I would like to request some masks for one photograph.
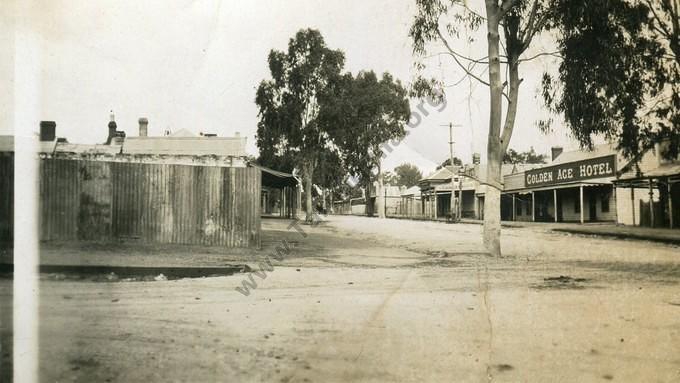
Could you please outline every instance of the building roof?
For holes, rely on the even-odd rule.
[[[508,175],[524,172],[523,171],[543,166],[546,166],[542,164],[501,164],[501,179]],[[479,180],[483,182],[487,181],[487,168],[486,164],[476,164],[474,168],[474,176]]]
[[[251,163],[248,165],[258,168],[262,171],[262,183],[264,186],[276,188],[282,188],[288,186],[295,186],[301,183],[299,179],[292,174],[278,171],[262,166],[255,164]]]
[[[561,153],[555,160],[544,166],[549,166],[595,158],[611,155],[616,155],[617,151],[614,144],[603,144],[599,145],[595,145],[592,150],[583,149],[566,152]]]
[[[452,178],[453,174],[458,174],[458,172],[461,167],[459,166],[454,166],[448,165],[435,171],[418,182],[424,181],[439,180],[444,181]]]
[[[14,152],[15,148],[15,137],[12,135],[4,135],[0,137],[0,152]],[[51,141],[38,141],[38,152],[43,153],[53,153],[55,149],[57,142],[56,138]]]
[[[185,137],[165,136],[163,137],[127,137],[123,144],[122,153],[129,154],[181,155],[198,156],[214,155],[216,156],[245,157],[246,137]]]
[[[172,137],[198,137],[197,135],[190,131],[184,128],[182,128],[177,131],[170,134],[169,136]]]
[[[56,144],[55,153],[63,153],[86,154],[116,154],[120,153],[121,149],[120,145],[92,144],[86,144],[66,143],[60,142]]]
[[[419,186],[415,185],[407,189],[400,194],[403,196],[420,195],[421,191],[421,190]]]
[[[668,163],[660,165],[657,167],[649,170],[645,172],[640,175],[626,175],[625,177],[621,177],[620,181],[624,181],[645,178],[671,177],[680,175],[680,163],[676,162],[672,163]]]

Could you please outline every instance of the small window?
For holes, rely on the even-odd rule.
[[[601,210],[604,214],[605,213],[609,212],[610,206],[609,207],[610,199],[610,194],[608,193],[604,193],[601,197]]]

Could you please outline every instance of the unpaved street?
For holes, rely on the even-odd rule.
[[[265,239],[262,252],[223,256],[230,261],[240,259],[259,271],[258,262],[284,239],[294,246],[281,262],[272,259],[273,269],[259,275],[240,274],[224,277],[145,282],[105,282],[62,280],[42,276],[40,296],[40,380],[47,382],[215,381],[260,382],[398,381],[403,382],[499,381],[556,382],[614,381],[680,382],[680,249],[669,245],[557,234],[540,225],[503,229],[504,259],[491,259],[482,252],[480,226],[335,216],[317,227],[301,226],[305,237],[282,220],[264,219]],[[251,275],[258,286],[246,296],[234,290]],[[2,282],[2,310],[8,309],[9,279]]]

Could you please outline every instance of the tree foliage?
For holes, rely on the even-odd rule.
[[[452,165],[451,164],[451,160],[452,159],[448,158],[445,160],[439,165],[435,168],[438,170],[446,166]],[[457,157],[454,156],[453,159],[453,165],[456,166],[462,166],[463,164],[462,160]]]
[[[635,158],[661,140],[670,140],[668,156],[677,156],[680,143],[680,21],[680,0],[556,0],[555,24],[558,31],[558,45],[563,60],[560,64],[557,79],[545,74],[543,81],[543,99],[552,111],[562,114],[573,135],[583,146],[590,147],[594,136],[604,136],[618,143],[619,148],[628,156]]]
[[[394,170],[396,181],[396,185],[399,186],[411,187],[417,184],[419,180],[423,179],[423,173],[414,165],[406,163],[396,166]]]
[[[305,183],[307,219],[312,220],[311,189],[315,169],[324,155],[334,149],[330,137],[334,126],[323,123],[318,117],[333,99],[329,93],[333,88],[332,84],[340,77],[344,62],[344,55],[341,51],[328,49],[319,31],[311,29],[305,29],[297,32],[294,38],[290,39],[287,52],[272,50],[267,58],[272,79],[262,81],[257,89],[255,101],[259,109],[258,117],[257,144],[260,150],[263,165],[279,165],[288,170],[292,161],[300,165]]]
[[[404,127],[410,117],[410,109],[406,89],[388,73],[384,73],[379,79],[373,71],[361,71],[354,77],[348,73],[335,83],[334,95],[335,99],[334,108],[329,108],[322,114],[321,119],[329,124],[334,124],[337,128],[334,132],[334,141],[343,156],[343,161],[349,173],[358,176],[370,195],[371,184],[374,180],[373,171],[379,168],[383,156],[382,147],[387,141],[404,138],[405,134]]]
[[[341,154],[336,150],[326,150],[321,153],[318,159],[314,175],[314,184],[327,189],[334,189],[340,187],[344,182],[347,172],[342,161]]]
[[[508,164],[543,164],[547,163],[547,155],[543,154],[537,154],[532,146],[528,151],[518,152],[511,148],[507,151],[503,159],[503,163]]]
[[[338,108],[332,118],[342,128],[335,131],[336,142],[343,153],[348,170],[353,174],[361,176],[365,180],[370,178],[372,170],[380,166],[380,161],[383,155],[382,145],[389,140],[404,138],[405,134],[404,127],[410,115],[410,110],[406,89],[387,72],[379,79],[373,71],[362,71],[357,74],[356,78],[346,75],[341,85],[345,88],[336,94],[342,94],[342,101],[336,104]]]

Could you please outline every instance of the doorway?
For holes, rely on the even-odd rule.
[[[589,220],[592,221],[596,221],[597,217],[597,198],[591,193],[590,192],[588,196],[589,208]]]

